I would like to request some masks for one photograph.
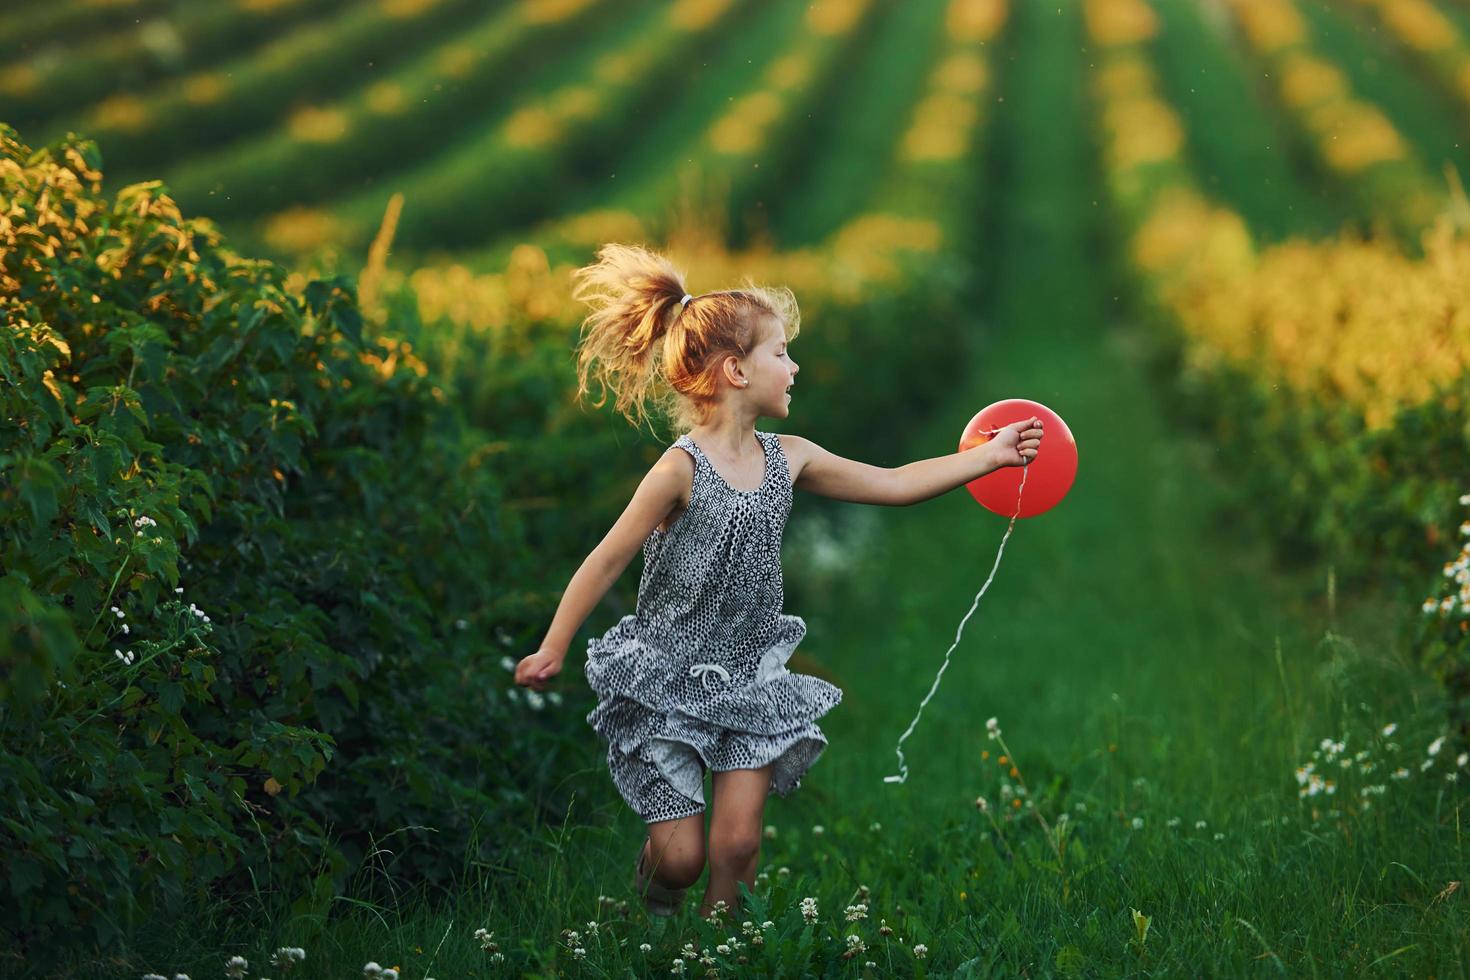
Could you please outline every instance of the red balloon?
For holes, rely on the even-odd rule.
[[[1035,417],[1041,420],[1043,432],[1036,456],[1023,466],[1003,466],[966,484],[967,489],[982,506],[1004,517],[1031,517],[1049,510],[1063,499],[1073,484],[1077,468],[1077,446],[1070,429],[1056,413],[1040,403],[1025,399],[1007,399],[989,404],[971,419],[961,436],[959,450],[964,451],[989,441],[1000,428]],[[1023,469],[1025,473],[1025,488],[1021,490]],[[1018,492],[1021,499],[1017,510]]]

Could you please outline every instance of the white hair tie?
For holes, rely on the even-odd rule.
[[[694,298],[691,294],[685,293],[680,302],[681,310]]]

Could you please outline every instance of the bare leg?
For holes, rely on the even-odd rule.
[[[648,823],[649,837],[643,847],[643,867],[652,878],[669,888],[686,888],[694,884],[702,874],[705,862],[704,815],[700,813],[681,818]]]
[[[713,779],[708,855],[710,874],[700,912],[701,917],[708,917],[716,902],[723,900],[732,918],[739,910],[738,881],[744,881],[749,889],[754,890],[762,828],[763,813],[770,786],[771,769],[769,765],[760,769],[745,769],[713,773]]]

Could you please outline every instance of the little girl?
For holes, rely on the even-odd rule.
[[[817,677],[791,672],[784,666],[807,631],[802,617],[782,613],[781,541],[795,488],[852,502],[899,506],[930,499],[1002,466],[1023,465],[1036,455],[1042,432],[1038,418],[1003,427],[990,441],[967,451],[884,469],[834,455],[806,438],[756,430],[758,417],[787,419],[798,368],[787,347],[799,331],[799,312],[790,291],[753,286],[691,296],[670,260],[639,247],[606,244],[593,264],[577,270],[574,297],[590,304],[579,355],[579,396],[587,391],[587,367],[595,360],[600,382],[617,393],[616,408],[637,424],[652,390],[683,433],[654,464],[615,524],[571,578],[540,649],[518,662],[515,681],[538,691],[560,671],[575,632],[641,547],[644,562],[635,610],[589,644],[584,673],[599,702],[586,719],[608,746],[607,761],[616,789],[649,828],[632,876],[649,913],[671,916],[709,863],[710,874],[699,915],[707,917],[720,900],[734,912],[740,880],[753,890],[767,796],[791,794],[828,744],[816,720],[842,701],[842,690]],[[704,835],[705,771],[713,772],[708,852]]]

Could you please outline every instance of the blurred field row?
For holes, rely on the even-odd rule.
[[[942,4],[774,0],[737,4],[722,0],[505,0],[482,6],[459,0],[244,0],[208,8],[144,0],[102,6],[77,1],[16,7],[0,17],[0,38],[15,54],[0,71],[0,114],[36,146],[72,130],[99,140],[110,185],[160,177],[188,213],[214,217],[238,241],[287,260],[331,249],[360,264],[392,194],[404,194],[393,246],[408,265],[454,257],[479,270],[502,268],[510,247],[526,238],[586,246],[633,220],[648,235],[670,220],[678,190],[726,201],[732,244],[763,238],[780,248],[805,245],[867,207],[887,163],[939,139],[957,110],[926,99],[925,81],[945,58]],[[1411,238],[1445,206],[1450,170],[1466,173],[1470,151],[1461,135],[1470,121],[1470,14],[1451,0],[1174,0],[1156,5],[1161,72],[1181,115],[1181,139],[1204,182],[1270,235],[1383,222]],[[921,113],[930,133],[912,132]]]

